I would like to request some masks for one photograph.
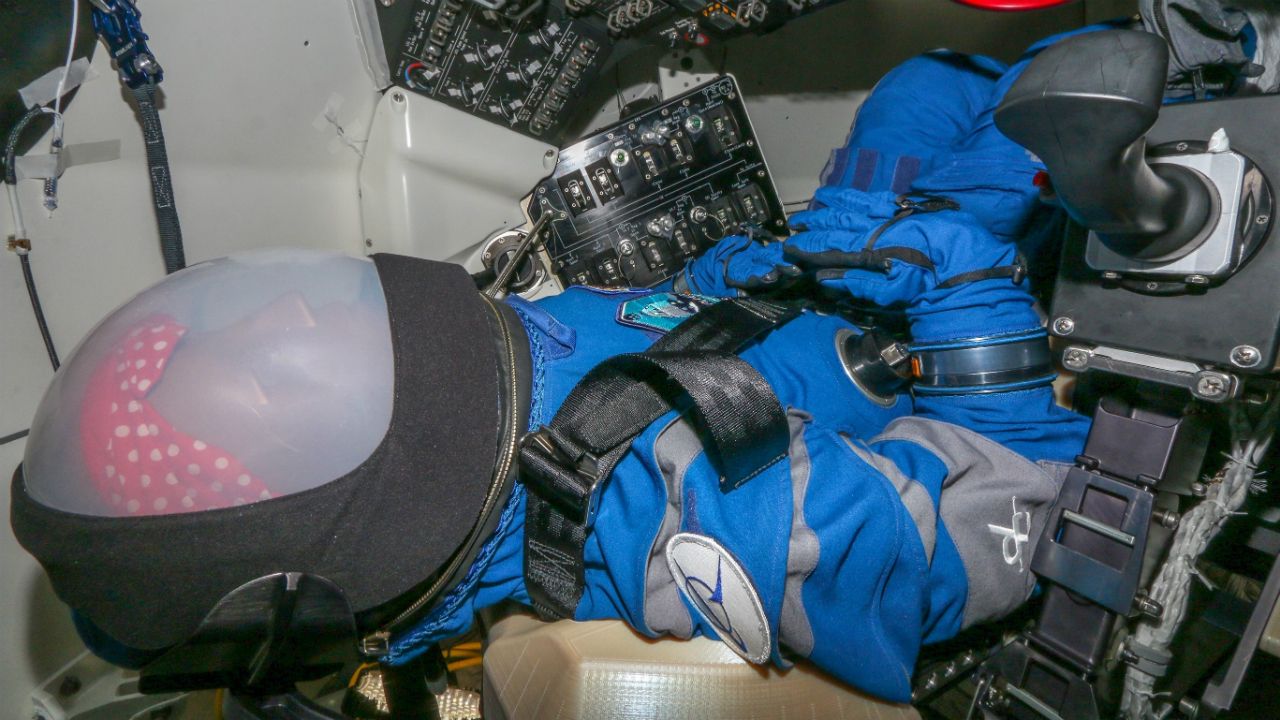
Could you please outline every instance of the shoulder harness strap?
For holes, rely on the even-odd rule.
[[[590,371],[571,392],[549,425],[533,430],[522,439],[520,455],[521,482],[527,487],[524,572],[527,588],[537,611],[547,618],[572,617],[584,589],[583,550],[598,493],[635,438],[663,414],[675,408],[687,408],[710,445],[710,454],[718,463],[722,487],[732,490],[785,456],[788,442],[787,422],[779,402],[763,376],[734,354],[756,339],[799,315],[801,306],[756,299],[723,300],[688,319],[644,352],[611,357]]]

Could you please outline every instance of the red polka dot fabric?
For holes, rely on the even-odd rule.
[[[271,498],[270,489],[226,451],[199,438],[187,434],[169,424],[147,400],[148,392],[159,382],[165,366],[187,329],[168,316],[153,316],[128,333],[91,377],[81,409],[81,452],[98,494],[119,515],[158,515],[225,508]]]

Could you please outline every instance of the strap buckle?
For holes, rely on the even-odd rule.
[[[953,200],[945,197],[925,194],[902,194],[894,200],[901,212],[923,212],[928,213],[946,210],[957,210],[961,208],[960,204]]]
[[[567,518],[581,525],[587,523],[594,510],[594,498],[601,479],[601,468],[599,458],[545,426],[528,433],[521,439],[520,458],[521,480],[527,487],[553,506]]]

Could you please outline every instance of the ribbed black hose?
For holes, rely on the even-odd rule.
[[[3,158],[4,166],[4,182],[11,185],[16,185],[17,180],[16,176],[15,161],[16,149],[22,134],[26,128],[34,118],[44,113],[40,106],[35,106],[20,118],[10,131],[6,141]]]
[[[51,364],[55,372],[60,368],[60,361],[47,325],[33,277],[29,259],[29,253],[19,253],[23,275],[35,318]]]
[[[138,105],[153,195],[153,199],[162,252],[167,273],[172,273],[185,267],[184,247],[176,207],[162,128],[155,102],[155,83],[146,83],[132,90]]]

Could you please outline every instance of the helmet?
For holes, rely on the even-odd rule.
[[[511,342],[521,323],[508,307],[484,299],[459,266],[387,255],[361,259],[330,253],[273,249],[206,262],[173,274],[109,314],[70,355],[40,404],[13,488],[12,522],[18,539],[44,565],[59,596],[103,634],[128,648],[146,651],[166,649],[188,638],[220,600],[243,585],[276,573],[305,573],[336,585],[359,618],[401,601],[483,533],[491,496],[509,491],[510,478],[494,478],[503,438],[524,428],[512,426],[513,411],[512,347],[527,355],[527,341]]]

